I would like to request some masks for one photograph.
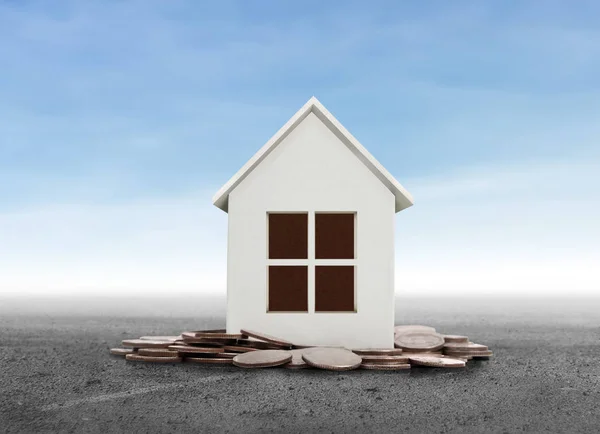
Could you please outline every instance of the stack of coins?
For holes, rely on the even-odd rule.
[[[119,348],[111,349],[111,354],[120,355],[125,355],[126,360],[133,361],[158,362],[172,363],[181,362],[181,359],[176,351],[171,351],[168,347],[174,343],[179,338],[176,336],[158,336],[154,337],[148,336],[144,336],[138,339],[130,339],[122,341],[122,345],[130,348],[126,349]]]
[[[469,341],[466,336],[462,342],[451,341],[446,341],[443,350],[444,354],[449,356],[465,358],[468,360],[475,358],[488,358],[493,355],[487,346]]]
[[[355,349],[352,351],[362,358],[362,362],[359,368],[373,370],[397,370],[410,369],[409,359],[408,356],[402,354],[403,350],[400,348],[369,348],[365,349]]]
[[[178,336],[143,336],[138,339],[129,339],[121,341],[124,348],[114,348],[110,350],[111,354],[124,357],[129,361],[175,363],[180,362],[207,364],[230,365],[245,368],[263,368],[274,367],[297,368],[312,368],[339,371],[359,369],[392,371],[407,370],[413,367],[462,368],[472,359],[488,358],[493,355],[487,346],[471,342],[466,336],[440,334],[432,327],[420,325],[401,325],[394,328],[394,348],[371,348],[349,349],[342,347],[315,347],[296,345],[286,340],[248,329],[241,329],[239,333],[227,333],[225,329],[217,329],[183,332]]]

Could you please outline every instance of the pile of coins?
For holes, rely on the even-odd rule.
[[[469,360],[476,358],[488,358],[493,355],[487,346],[471,342],[466,336],[444,335],[437,332],[433,327],[418,325],[401,325],[394,328],[394,348],[377,348],[349,349],[341,347],[309,347],[297,345],[282,339],[251,330],[241,329],[239,333],[230,334],[223,329],[184,332],[177,336],[143,336],[138,339],[129,339],[121,341],[124,348],[114,348],[110,350],[111,354],[125,357],[129,361],[156,362],[173,363],[177,362],[233,365],[244,368],[261,368],[281,366],[289,369],[312,368],[340,371],[356,369],[381,370],[405,370],[415,366],[422,366],[444,368],[463,368]]]

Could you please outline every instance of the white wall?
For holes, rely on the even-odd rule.
[[[230,194],[229,204],[227,331],[238,332],[240,328],[253,329],[278,336],[300,344],[321,345],[343,345],[349,347],[393,347],[394,302],[394,196],[314,114],[310,113],[263,162]],[[267,234],[266,213],[269,211],[356,211],[358,224],[356,229],[357,255],[357,313],[266,313],[267,295]],[[309,311],[314,312],[314,291],[313,274],[309,269]],[[314,234],[309,224],[309,258],[315,256],[310,251],[314,244]]]

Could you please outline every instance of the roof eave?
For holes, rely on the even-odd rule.
[[[227,213],[228,211],[228,194],[223,197],[219,195],[215,195],[215,197],[213,197],[213,205],[225,212]]]
[[[228,205],[228,197],[231,192],[246,176],[253,168],[261,163],[275,146],[278,143],[284,139],[312,110],[317,100],[313,95],[306,104],[302,107],[280,128],[278,132],[274,134],[268,142],[264,144],[262,148],[257,151],[252,158],[243,165],[213,197],[213,204],[227,213]]]
[[[414,205],[414,202],[405,197],[400,197],[396,196],[395,205],[395,212],[397,213]]]

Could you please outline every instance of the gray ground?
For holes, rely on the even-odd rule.
[[[261,370],[183,364],[161,365],[134,363],[109,355],[108,348],[118,346],[122,339],[148,334],[177,334],[184,330],[224,326],[222,302],[209,305],[201,300],[109,300],[90,302],[83,299],[60,303],[32,301],[28,304],[3,301],[0,311],[0,432],[419,432],[599,432],[600,426],[600,300],[403,300],[398,300],[397,323],[431,324],[443,333],[466,334],[474,341],[489,345],[496,355],[490,361],[470,362],[466,370],[414,369],[409,372],[373,372],[360,370],[341,373],[312,370],[265,369]],[[178,316],[193,313],[194,303],[211,312],[202,319]],[[112,304],[116,316],[99,315]],[[129,307],[129,316],[118,310]]]

